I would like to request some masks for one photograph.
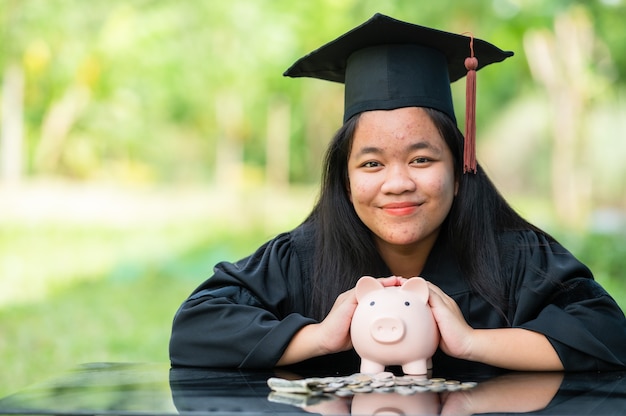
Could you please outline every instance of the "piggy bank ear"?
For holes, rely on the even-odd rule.
[[[379,281],[372,277],[368,276],[362,276],[358,281],[356,285],[356,297],[358,302],[362,298],[367,294],[373,291],[381,289],[385,287]]]
[[[419,277],[412,277],[405,282],[402,286],[402,290],[410,291],[411,292],[417,294],[418,298],[425,303],[427,303],[429,295],[429,291],[427,283],[423,278]]]

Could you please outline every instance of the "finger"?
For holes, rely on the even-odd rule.
[[[377,279],[383,286],[387,287],[396,286],[401,286],[404,282],[406,279],[402,277],[396,276],[390,276],[388,277],[379,278]]]
[[[434,292],[439,294],[443,294],[444,292],[437,286],[429,281],[427,281],[427,284],[430,290]]]
[[[437,307],[448,308],[454,308],[456,304],[455,301],[439,288],[434,285],[429,285],[429,295],[428,304],[433,308]]]
[[[452,298],[447,295],[442,289],[435,285],[429,282],[428,281],[428,285],[430,293],[437,295],[438,297],[442,299],[442,301],[447,302],[452,300]]]
[[[356,293],[354,288],[340,294],[335,300],[333,308],[334,308],[347,303],[355,305],[358,303],[356,297]]]
[[[428,288],[430,289],[429,293],[428,304],[432,307],[445,305],[445,302],[440,293],[438,291]]]

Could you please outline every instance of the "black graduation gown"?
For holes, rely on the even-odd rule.
[[[437,285],[457,302],[469,324],[475,328],[497,328],[510,326],[532,330],[546,335],[554,347],[567,371],[626,369],[626,320],[619,306],[593,278],[591,272],[563,247],[532,231],[503,233],[500,238],[501,259],[504,276],[508,279],[510,306],[505,317],[468,287],[455,260],[441,237],[433,249],[421,276]],[[235,263],[223,262],[215,266],[214,275],[200,285],[182,305],[175,315],[170,343],[170,358],[173,366],[252,368],[273,368],[293,336],[300,328],[317,321],[306,316],[307,286],[313,263],[312,233],[309,225],[303,225],[290,232],[279,235],[261,247],[252,255]],[[330,372],[358,371],[358,358],[353,351],[310,360],[316,370]],[[434,370],[470,371],[474,364],[451,358],[438,351],[433,360]]]

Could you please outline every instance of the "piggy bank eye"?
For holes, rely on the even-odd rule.
[[[370,304],[370,306],[374,306],[375,305],[375,301],[371,301]]]
[[[410,306],[410,302],[408,301],[406,301],[404,302],[405,306]]]

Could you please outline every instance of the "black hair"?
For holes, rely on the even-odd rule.
[[[329,311],[338,295],[354,286],[362,275],[382,276],[389,271],[377,250],[371,232],[358,217],[348,196],[348,174],[347,163],[359,117],[358,113],[346,122],[337,132],[330,143],[325,156],[320,193],[316,204],[306,222],[314,223],[316,253],[315,264],[311,281],[311,299],[308,314],[321,321]],[[444,139],[452,154],[455,168],[455,176],[459,184],[458,192],[439,234],[446,233],[448,242],[470,287],[484,298],[506,317],[507,304],[505,283],[501,276],[498,247],[498,235],[501,231],[531,229],[546,234],[526,221],[513,210],[486,175],[482,167],[478,164],[476,174],[461,172],[463,156],[464,139],[453,120],[438,110],[424,108]]]

